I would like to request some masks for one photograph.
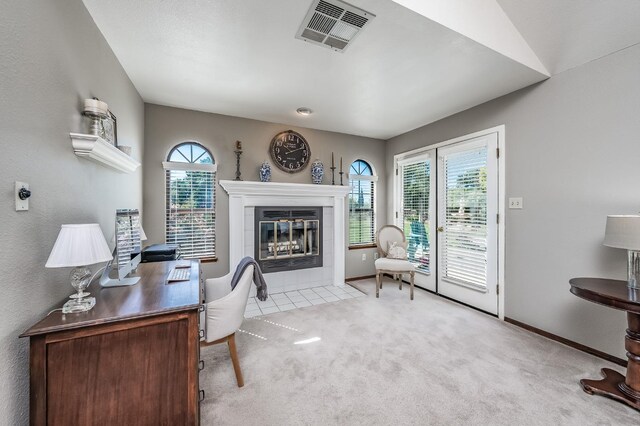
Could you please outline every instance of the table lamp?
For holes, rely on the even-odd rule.
[[[71,285],[78,292],[70,296],[70,300],[63,305],[63,313],[71,313],[89,311],[95,304],[95,298],[86,298],[90,293],[84,291],[90,283],[92,274],[88,266],[94,264],[111,260],[112,255],[99,225],[95,224],[63,224],[45,267],[50,268],[73,267],[70,274]]]
[[[605,236],[603,244],[609,247],[627,249],[627,265],[628,287],[634,289],[640,289],[640,215],[609,215],[607,218]]]

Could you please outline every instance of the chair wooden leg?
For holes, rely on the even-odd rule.
[[[410,300],[413,300],[414,298],[414,280],[415,272],[413,271],[411,272],[410,273],[410,287],[411,285],[410,294]]]
[[[402,280],[403,278],[403,274],[399,274],[399,289],[402,290],[402,284],[403,284]]]
[[[239,362],[235,340],[235,333],[229,337],[228,342],[229,349],[234,369],[237,381],[238,387],[244,387],[244,382]]]
[[[380,273],[378,272],[376,272],[376,298],[379,298],[379,291],[381,287],[381,280]]]

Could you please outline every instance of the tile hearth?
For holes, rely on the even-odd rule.
[[[299,308],[347,299],[365,296],[365,294],[349,285],[339,286],[328,285],[330,286],[317,287],[279,293],[269,294],[269,298],[265,301],[260,301],[253,297],[249,298],[245,312],[245,318],[250,318],[273,313],[286,311]]]

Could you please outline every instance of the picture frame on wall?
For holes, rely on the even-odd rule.
[[[103,139],[112,145],[117,147],[117,120],[115,115],[109,110],[107,115],[108,116],[102,119],[102,123]]]

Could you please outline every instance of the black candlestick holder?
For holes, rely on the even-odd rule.
[[[332,183],[330,184],[335,185],[335,172],[336,168],[337,167],[334,166],[330,167],[332,174]]]
[[[343,186],[343,178],[344,172],[342,171],[339,172],[340,178],[340,186]]]
[[[234,152],[236,156],[236,166],[235,181],[242,181],[241,177],[240,166],[240,157],[242,153],[242,150],[240,150],[236,149]]]

